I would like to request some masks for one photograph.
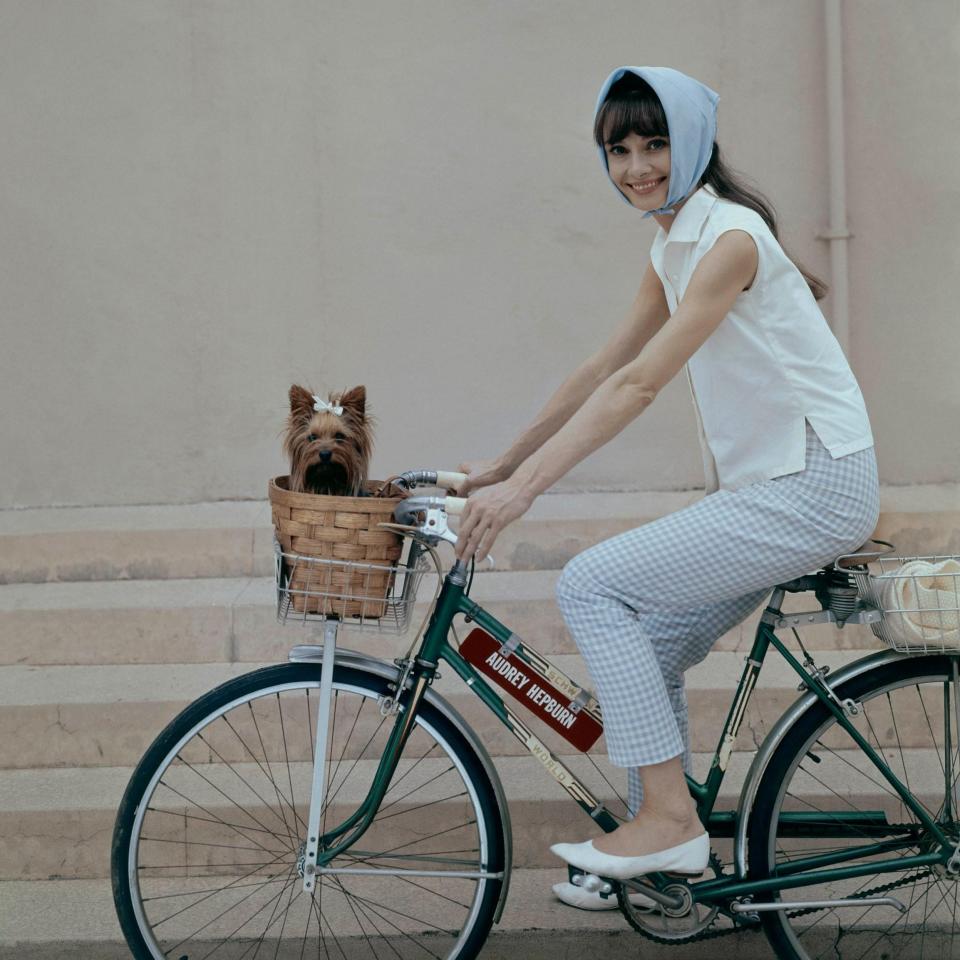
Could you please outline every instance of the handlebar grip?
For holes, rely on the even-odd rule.
[[[459,516],[463,511],[467,503],[467,498],[453,497],[449,496],[444,499],[444,507],[446,514],[454,516]]]
[[[450,490],[456,490],[466,478],[468,474],[451,471],[437,471],[437,485]]]

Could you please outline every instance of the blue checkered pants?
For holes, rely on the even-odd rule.
[[[731,491],[719,490],[687,508],[597,544],[568,561],[555,589],[560,610],[592,677],[603,712],[607,748],[612,764],[628,768],[628,806],[635,813],[643,799],[637,767],[655,764],[683,754],[689,772],[689,743],[684,671],[704,659],[717,639],[742,621],[766,598],[774,585],[812,571],[861,546],[874,531],[879,512],[879,489],[875,456],[872,448],[834,460],[808,425],[805,470]]]

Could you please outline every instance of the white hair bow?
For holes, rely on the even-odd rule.
[[[315,395],[313,395],[313,400],[315,401],[313,409],[318,412],[327,411],[337,416],[341,416],[343,413],[343,407],[338,405],[336,406],[326,401]]]

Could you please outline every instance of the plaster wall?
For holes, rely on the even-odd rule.
[[[826,115],[822,3],[684,0],[646,7],[619,0],[596,7],[572,0],[501,2],[226,0],[0,0],[0,277],[3,348],[0,352],[0,507],[187,502],[264,496],[268,476],[285,471],[279,440],[291,381],[326,391],[364,383],[379,423],[374,475],[495,455],[528,423],[561,380],[609,334],[635,295],[655,228],[614,196],[589,136],[595,93],[610,68],[625,63],[668,64],[698,77],[721,93],[719,140],[730,161],[774,200],[787,249],[828,281]],[[890,0],[843,2],[850,247],[851,360],[872,414],[883,481],[896,484],[951,481],[960,478],[960,332],[954,306],[960,281],[960,188],[949,172],[960,143],[960,9],[953,0],[926,0],[923,17]],[[696,488],[703,480],[687,386],[679,377],[646,414],[560,481],[565,490]]]

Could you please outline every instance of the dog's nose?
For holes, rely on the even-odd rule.
[[[329,463],[332,457],[332,451],[326,450],[321,450],[319,453],[320,462],[325,463]]]

